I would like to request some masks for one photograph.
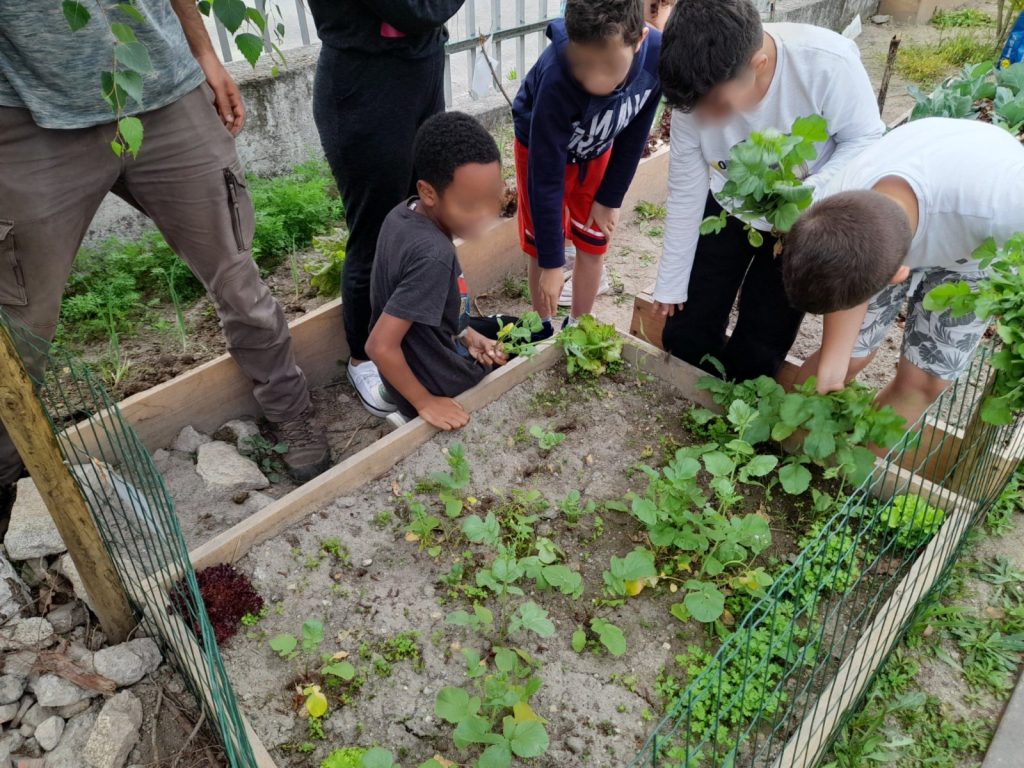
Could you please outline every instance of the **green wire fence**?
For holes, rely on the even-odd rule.
[[[1024,432],[1015,425],[998,429],[978,422],[975,415],[989,379],[988,349],[980,351],[969,370],[936,403],[811,539],[700,673],[691,679],[629,766],[659,768],[811,767],[820,760],[847,715],[851,714],[924,600],[940,586],[963,546],[967,532],[986,514],[1009,478],[1008,458],[1022,455]],[[256,761],[201,598],[174,507],[149,454],[88,366],[64,350],[53,348],[0,314],[0,326],[12,337],[35,383],[65,460],[82,493],[131,604],[143,626],[157,638],[203,708],[223,746],[227,763],[233,768],[256,768]],[[906,511],[908,503],[912,514],[893,525],[888,510]]]
[[[1024,433],[1019,423],[997,429],[975,418],[989,378],[989,349],[983,347],[968,370],[926,413],[806,546],[719,649],[710,663],[689,681],[666,716],[658,724],[629,767],[674,768],[736,767],[808,768],[819,763],[845,719],[855,711],[872,680],[928,597],[940,588],[963,548],[967,535],[998,498],[1024,448]],[[887,522],[909,504],[912,512],[897,525]],[[917,474],[931,465],[934,483]],[[943,429],[926,428],[939,422]]]
[[[156,638],[206,713],[206,717],[223,745],[226,763],[233,768],[255,768],[256,763],[198,587],[172,501],[146,449],[88,366],[71,354],[40,339],[0,311],[0,329],[11,337],[36,387],[66,463],[83,496],[132,607],[144,629]],[[173,608],[160,579],[170,574],[175,577]]]

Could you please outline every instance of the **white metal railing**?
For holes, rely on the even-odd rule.
[[[560,0],[468,0],[448,24],[450,37],[445,56],[445,99],[448,106],[469,98],[469,87],[479,47],[478,36],[482,34],[490,38],[489,50],[497,71],[512,91],[547,45],[545,30],[548,23],[560,13]],[[312,45],[315,35],[312,17],[303,0],[282,0],[276,7],[284,28],[283,40],[275,41],[285,51]],[[219,22],[209,17],[207,24],[209,30],[218,40],[220,57],[226,62],[242,58],[230,35]],[[265,12],[266,0],[255,0],[257,7]],[[265,34],[266,46],[269,51],[271,40],[269,31]]]

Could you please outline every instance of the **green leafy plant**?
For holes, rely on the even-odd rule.
[[[309,654],[315,652],[320,646],[324,639],[324,632],[322,622],[311,619],[303,623],[300,638],[290,634],[280,634],[273,637],[269,640],[269,647],[286,660],[294,659],[302,653]]]
[[[596,635],[601,645],[613,656],[617,657],[622,656],[626,652],[627,646],[625,637],[621,629],[607,620],[594,617],[590,622],[590,628]]]
[[[994,25],[995,21],[992,16],[975,8],[966,7],[955,9],[936,9],[929,23],[940,29],[975,27],[985,27]]]
[[[938,82],[951,71],[973,62],[992,60],[997,52],[992,38],[987,35],[979,35],[972,32],[958,30],[955,34],[944,37],[938,41],[925,43],[910,43],[901,45],[896,58],[896,72],[906,79],[920,84],[929,85]]]
[[[973,257],[990,273],[973,288],[965,281],[945,283],[934,288],[925,297],[923,306],[930,311],[949,311],[955,319],[971,313],[983,320],[994,317],[996,334],[1001,343],[999,350],[992,357],[989,364],[995,372],[995,379],[982,404],[981,417],[985,422],[995,425],[1008,425],[1024,408],[1024,233],[1016,233],[1000,248],[991,237],[975,251]]]
[[[418,487],[419,491],[436,490],[439,499],[444,506],[446,515],[450,518],[458,517],[462,512],[466,503],[464,492],[471,480],[471,467],[465,456],[465,447],[460,443],[452,443],[446,450],[449,472],[432,472],[426,483],[421,483]]]
[[[776,235],[788,232],[802,211],[812,203],[813,188],[802,181],[807,174],[808,164],[817,157],[816,144],[828,141],[827,122],[820,116],[799,117],[793,124],[788,135],[773,129],[752,133],[749,138],[732,147],[727,170],[728,178],[718,198],[724,202],[722,214],[706,218],[700,225],[701,234],[719,233],[723,230],[730,214],[744,222],[749,242],[759,248],[764,242],[763,234],[753,226],[754,222],[765,218]]]
[[[333,297],[340,295],[342,274],[347,251],[347,233],[342,233],[331,236],[313,236],[313,242],[314,248],[318,254],[318,258],[305,264],[304,269],[310,276],[310,284],[320,296]]]
[[[634,207],[634,212],[638,221],[648,222],[659,219],[664,219],[667,214],[665,206],[647,201],[639,201]]]
[[[911,119],[935,116],[986,120],[1002,127],[1017,136],[1024,134],[1024,63],[1019,63],[1003,68],[997,68],[989,61],[965,66],[959,75],[949,78],[927,95],[913,85],[909,90],[916,100]]]
[[[622,338],[614,325],[600,323],[592,315],[584,315],[574,324],[567,326],[556,338],[566,357],[567,371],[570,376],[598,376],[619,370],[622,365]]]
[[[529,700],[542,685],[541,679],[534,674],[537,664],[526,652],[498,646],[492,649],[493,667],[473,649],[463,649],[471,684],[468,688],[446,687],[438,692],[435,703],[435,714],[455,727],[452,736],[456,748],[463,750],[473,747],[483,748],[475,765],[486,768],[509,768],[514,757],[525,758],[537,757],[548,750],[549,738],[543,722],[530,705]]]
[[[529,434],[537,440],[538,446],[542,453],[548,453],[563,442],[566,436],[564,434],[552,431],[548,431],[538,425],[534,425],[529,429]]]
[[[894,535],[894,539],[898,546],[908,549],[913,549],[923,545],[939,530],[945,518],[945,512],[941,509],[930,505],[921,497],[914,495],[902,495],[894,498],[890,505],[884,506],[880,512],[880,520]]]
[[[539,314],[534,311],[529,311],[515,322],[503,322],[501,315],[496,318],[501,325],[497,338],[501,345],[504,352],[510,357],[530,357],[536,352],[537,342],[534,338],[543,330],[543,324]]]
[[[281,482],[286,473],[286,469],[280,457],[288,452],[288,446],[284,443],[272,443],[261,435],[242,438],[242,447],[240,452],[256,463],[260,470],[273,483]]]

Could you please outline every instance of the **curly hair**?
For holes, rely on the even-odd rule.
[[[663,31],[659,72],[664,94],[670,106],[685,112],[691,112],[700,100],[718,85],[737,78],[745,69],[754,55],[763,45],[763,28],[759,12],[750,0],[687,0],[676,4]]]
[[[814,204],[803,213],[786,236],[782,259],[783,282],[788,299],[795,308],[811,313],[822,314],[848,309],[865,302],[888,285],[906,258],[913,236],[907,214],[893,199],[874,191],[858,190],[835,194]]]
[[[644,0],[568,0],[564,14],[566,30],[569,38],[572,42],[581,44],[600,43],[614,39],[620,35],[627,46],[634,46],[641,40],[645,26],[643,7]]]
[[[417,133],[414,145],[414,165],[417,178],[430,184],[440,195],[452,183],[455,172],[461,166],[471,164],[488,164],[501,161],[501,155],[493,137],[476,119],[462,112],[452,111],[434,115],[424,122]]]

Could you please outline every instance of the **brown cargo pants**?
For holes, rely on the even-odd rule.
[[[214,110],[212,91],[204,84],[172,104],[139,116],[144,124],[144,140],[137,158],[115,156],[109,145],[114,135],[114,123],[74,131],[38,128],[26,109],[0,107],[0,306],[14,324],[49,342],[57,326],[62,295],[77,251],[102,200],[112,190],[151,218],[172,249],[183,259],[206,288],[218,313],[231,355],[254,384],[254,395],[269,421],[285,421],[299,416],[309,404],[308,383],[295,361],[285,315],[260,277],[251,252],[255,223],[254,211],[234,142]],[[0,486],[15,481],[23,468],[13,445],[0,424]],[[32,376],[40,376],[45,355],[26,350],[22,353]]]

